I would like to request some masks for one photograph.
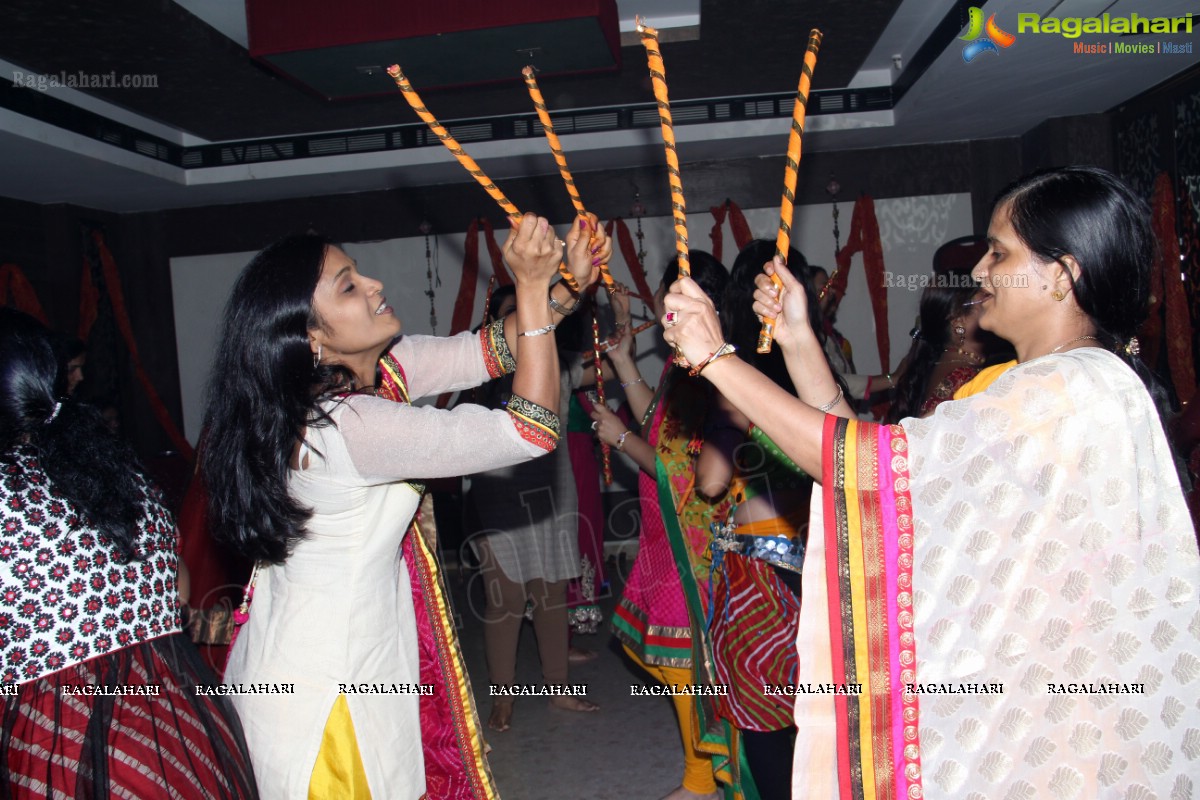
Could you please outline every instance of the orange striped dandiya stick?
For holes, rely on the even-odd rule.
[[[647,54],[648,64],[654,93],[658,107],[669,176],[679,272],[680,276],[690,276],[690,266],[686,218],[686,207],[682,185],[664,66],[659,47],[657,30],[646,25],[642,17],[636,16],[636,26]]]
[[[457,141],[428,110],[398,65],[391,65],[387,70],[411,107],[459,162],[499,205],[514,223],[519,223],[523,216],[517,208],[491,180],[465,151]],[[560,263],[559,272],[572,291],[578,293],[580,287],[565,265]]]
[[[789,246],[795,199],[795,190],[801,153],[806,111],[812,76],[823,35],[818,29],[813,29],[810,34],[805,54],[793,109],[793,115],[787,150],[784,185],[780,211],[780,221],[776,244],[776,255],[786,263]],[[769,353],[772,349],[775,320],[764,316],[756,349],[756,353]],[[776,289],[782,289],[782,282],[776,274],[771,276]]]
[[[587,223],[589,229],[594,229],[567,163],[565,155],[536,80],[533,66],[526,66],[522,71],[527,88],[536,110],[547,140],[573,205],[580,220]],[[600,274],[606,289],[611,293],[616,286],[606,261],[599,266]]]

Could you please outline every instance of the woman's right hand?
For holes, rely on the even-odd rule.
[[[514,224],[503,247],[504,263],[512,270],[515,281],[519,286],[526,284],[548,287],[562,260],[564,246],[547,220],[527,212],[518,224]]]
[[[784,347],[797,343],[798,337],[811,332],[807,297],[803,286],[776,256],[755,279],[756,290],[754,294],[753,310],[760,318],[769,317],[774,319],[774,340]],[[771,279],[770,275],[777,275],[783,285],[782,289],[777,288]]]

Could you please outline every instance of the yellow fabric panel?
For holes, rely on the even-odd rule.
[[[1007,370],[1017,365],[1017,360],[1007,362],[982,369],[971,380],[959,387],[954,394],[953,400],[961,400],[984,391]]]
[[[875,800],[875,784],[873,772],[871,694],[868,639],[865,633],[867,629],[865,588],[865,567],[861,538],[853,533],[862,529],[857,503],[847,502],[848,527],[852,534],[848,537],[850,578],[853,620],[856,631],[855,642],[856,682],[862,685],[862,693],[852,701],[858,703],[859,715],[861,758],[863,777],[864,800]],[[858,422],[851,420],[847,431],[845,453],[845,474],[858,476]]]
[[[353,725],[345,695],[339,694],[330,712],[322,737],[321,745],[310,781],[308,800],[327,800],[334,797],[343,800],[370,800],[371,796],[361,758]]]

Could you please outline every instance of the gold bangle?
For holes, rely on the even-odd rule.
[[[734,355],[737,349],[733,344],[728,343],[724,343],[720,348],[712,353],[704,360],[699,364],[689,369],[689,376],[694,377],[698,376],[709,365],[723,358]]]

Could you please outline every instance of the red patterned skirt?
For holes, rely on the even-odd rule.
[[[13,695],[2,696],[0,798],[189,798],[256,798],[257,791],[239,720],[227,698],[198,694],[196,686],[214,686],[217,682],[184,634],[173,634],[119,650],[18,685]]]

